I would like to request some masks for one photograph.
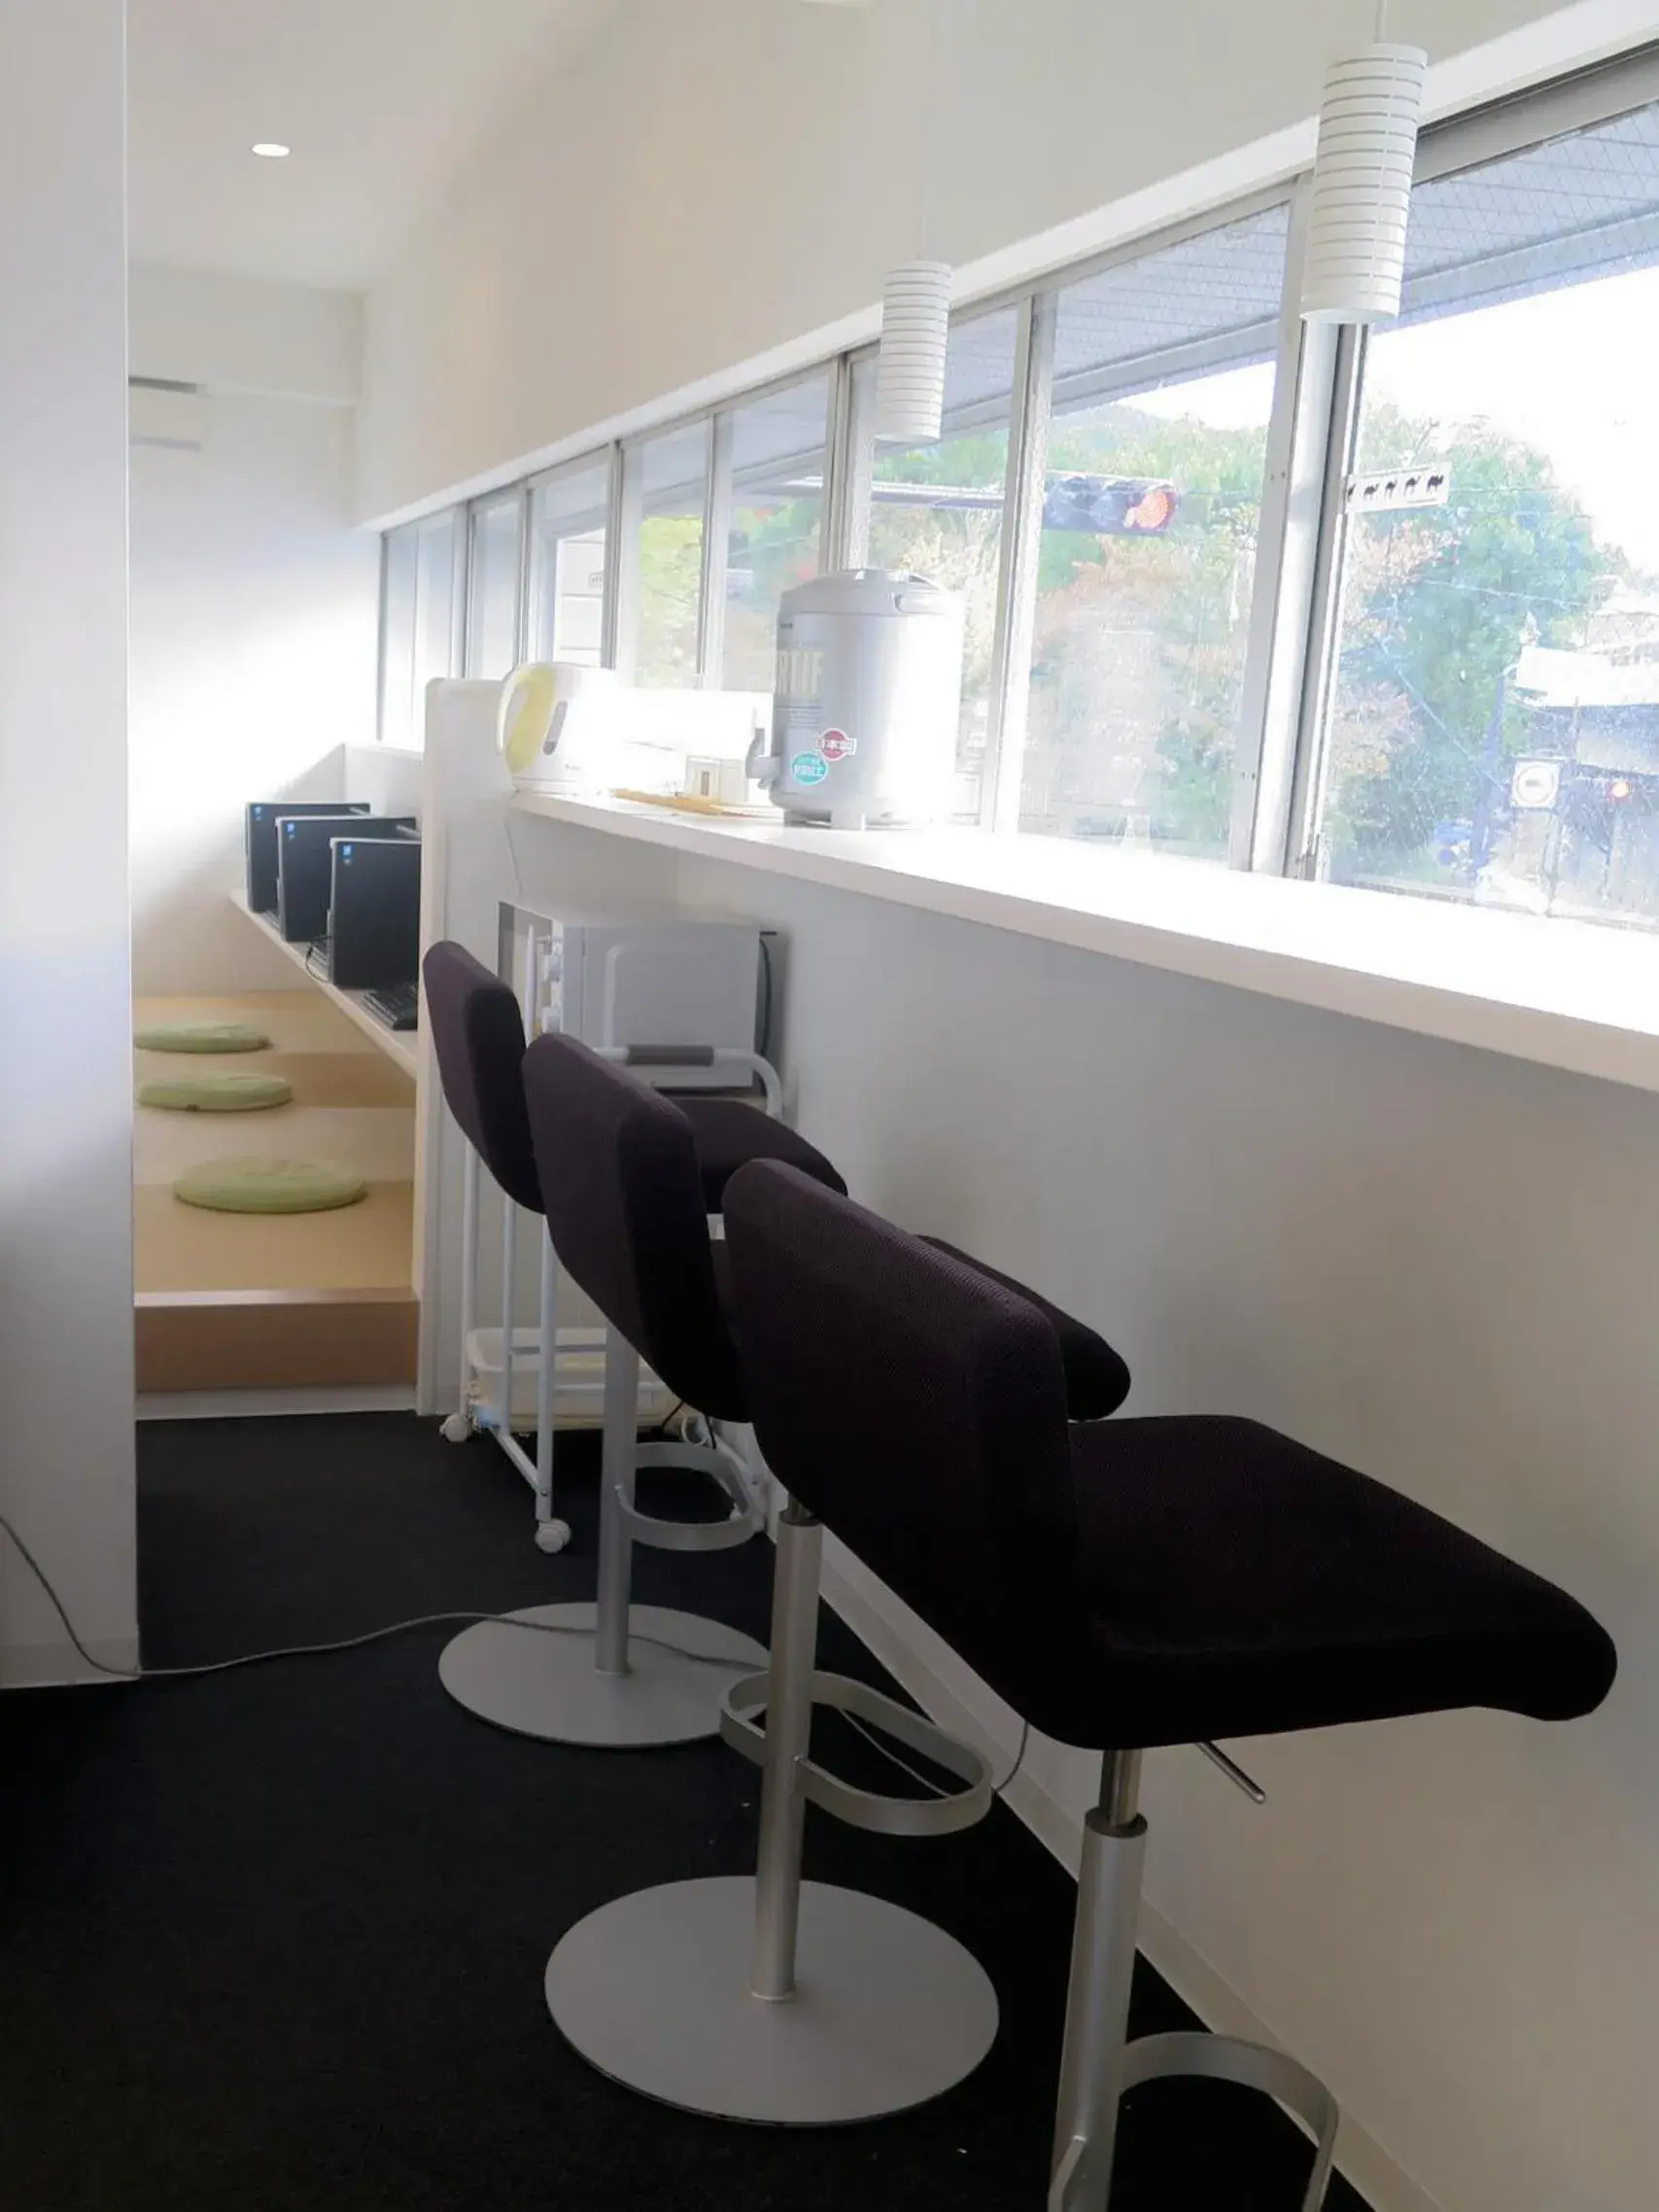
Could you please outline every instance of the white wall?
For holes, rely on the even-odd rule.
[[[130,1190],[131,1078],[126,873],[124,67],[122,0],[41,0],[0,9],[0,1366],[6,1438],[0,1450],[0,1504],[52,1576],[83,1637],[108,1663],[131,1665],[136,1647]],[[66,1678],[76,1670],[56,1622],[11,1546],[0,1538],[0,1681]]]
[[[225,275],[203,275],[190,270],[139,263],[130,273],[129,323],[132,372],[141,376],[205,384],[212,388],[354,405],[359,395],[363,329],[362,300],[357,294]]]
[[[378,517],[489,474],[688,385],[855,317],[867,335],[886,267],[916,251],[926,86],[936,86],[938,157],[932,242],[973,290],[1011,273],[1004,249],[1054,232],[1035,266],[1217,199],[1306,158],[1323,67],[1333,47],[1371,35],[1372,0],[1277,0],[1271,9],[1214,0],[1126,10],[1091,0],[939,0],[956,34],[929,64],[927,0],[884,0],[868,10],[749,0],[618,0],[608,32],[576,65],[529,89],[516,123],[498,132],[443,207],[419,226],[368,300],[361,511]],[[1600,0],[1554,15],[1538,0],[1395,0],[1390,30],[1432,49],[1435,101],[1462,102],[1653,28],[1651,6]],[[1470,58],[1467,50],[1518,33]]]
[[[1656,2145],[1651,2080],[1659,2013],[1650,1936],[1659,1885],[1659,1112],[1638,1091],[845,893],[526,820],[519,841],[526,878],[546,889],[615,865],[636,891],[759,918],[788,933],[785,1058],[803,1130],[834,1158],[860,1199],[1013,1270],[1107,1332],[1131,1364],[1133,1414],[1222,1410],[1256,1416],[1399,1487],[1560,1582],[1591,1606],[1619,1642],[1621,1676],[1600,1714],[1560,1728],[1489,1713],[1442,1716],[1233,1745],[1271,1795],[1257,1811],[1190,1751],[1149,1760],[1148,1946],[1218,2023],[1260,2022],[1330,2082],[1348,2113],[1343,2160],[1382,2212],[1625,2212],[1651,2199]],[[1088,1757],[1036,1744],[1021,1810],[1063,1849],[1096,1776]],[[878,1590],[877,1611],[915,1688],[938,1647]],[[1000,1711],[957,1665],[942,1662],[938,1678],[973,1712]]]
[[[374,739],[379,558],[375,536],[353,526],[356,381],[362,312],[356,295],[141,267],[132,272],[132,372],[205,386],[192,417],[201,452],[136,444],[132,454],[131,775],[134,987],[144,994],[289,986],[293,974],[249,929],[228,926],[223,895],[241,881],[241,809],[250,798],[334,796],[338,746]]]

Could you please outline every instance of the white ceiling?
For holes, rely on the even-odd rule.
[[[130,0],[130,250],[134,260],[359,290],[374,278],[419,213],[437,199],[476,144],[509,113],[520,90],[593,36],[613,0]],[[249,148],[261,139],[291,144],[288,160],[257,159]]]

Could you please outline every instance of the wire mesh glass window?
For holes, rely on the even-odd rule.
[[[1226,850],[1253,592],[1289,217],[1279,206],[1104,270],[1059,294],[1020,813],[1021,829],[1220,857]]]
[[[1653,434],[1652,334],[1659,326],[1659,111],[1651,107],[1421,186],[1413,197],[1404,312],[1366,345],[1353,474],[1346,488],[1340,621],[1315,815],[1318,871],[1335,881],[1512,910],[1659,927],[1659,441]]]

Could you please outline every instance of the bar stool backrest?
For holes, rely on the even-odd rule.
[[[761,1447],[776,1476],[900,1597],[976,1664],[1008,1652],[1058,1655],[1043,1618],[1052,1605],[1061,1620],[1074,1607],[1076,1534],[1064,1373],[1055,1333],[1042,1314],[1019,1295],[786,1166],[766,1162],[743,1166],[728,1187],[724,1209],[746,1392]]]
[[[501,1188],[523,1208],[540,1213],[542,1204],[525,1106],[522,1068],[526,1042],[520,1011],[511,989],[461,945],[445,940],[431,947],[423,963],[428,1017],[445,1098],[453,1116]]]
[[[552,1034],[535,1041],[524,1059],[524,1088],[546,1218],[561,1263],[666,1385],[688,1404],[717,1418],[747,1418],[736,1350],[722,1311],[692,1123],[678,1107],[629,1070],[605,1059],[574,1038]]]

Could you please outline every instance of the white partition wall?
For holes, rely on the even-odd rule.
[[[125,484],[124,10],[121,0],[22,0],[0,10],[0,1394],[7,1436],[0,1452],[0,1505],[52,1574],[84,1639],[109,1664],[132,1664],[136,1650],[131,1226],[131,1082],[125,705]],[[0,1539],[0,1682],[63,1681],[85,1672],[13,1547]]]
[[[135,390],[131,468],[130,840],[135,987],[141,996],[287,987],[287,968],[253,932],[220,926],[225,893],[243,881],[243,806],[252,799],[340,797],[338,748],[373,742],[379,541],[352,525],[360,310],[355,295],[139,265],[131,273],[131,371],[136,378],[181,380],[195,388],[185,399],[143,383]]]

